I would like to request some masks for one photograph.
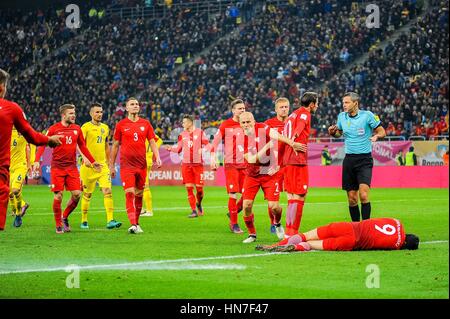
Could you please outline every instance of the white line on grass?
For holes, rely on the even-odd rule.
[[[153,260],[138,262],[115,264],[107,264],[79,266],[77,270],[89,270],[93,271],[98,270],[177,270],[226,270],[237,269],[239,270],[246,269],[246,266],[237,264],[207,264],[201,265],[191,264],[194,262],[212,260],[220,260],[246,258],[259,257],[263,257],[271,255],[284,255],[290,253],[276,252],[268,252],[270,253],[247,254],[243,255],[221,256],[176,259],[170,260]],[[58,267],[34,269],[10,270],[0,270],[0,275],[16,274],[21,273],[46,272],[66,271],[67,267]],[[427,244],[448,243],[448,240],[439,240],[437,241],[429,241],[423,242],[420,244]],[[321,252],[319,251],[309,251],[312,252]]]
[[[220,260],[244,258],[258,257],[262,257],[270,255],[285,254],[288,253],[262,253],[260,254],[249,254],[243,255],[221,256],[205,257],[195,258],[187,258],[168,260],[153,260],[138,262],[115,264],[107,264],[79,266],[78,270],[101,270],[124,269],[134,270],[147,269],[156,270],[169,269],[177,265],[169,265],[180,263],[179,267],[187,267],[185,268],[179,268],[179,270],[183,269],[243,269],[247,266],[232,264],[228,265],[224,264],[213,265],[215,264],[197,265],[191,263],[193,262],[215,260]],[[0,270],[0,275],[19,273],[46,272],[66,271],[67,266],[63,267],[58,267],[31,269],[5,270]],[[151,268],[157,265],[167,268]],[[198,268],[186,268],[194,266]],[[212,268],[215,266],[220,268]]]
[[[409,199],[387,200],[371,201],[372,203],[395,202],[400,202],[433,201],[446,201],[446,198],[431,198],[427,199]],[[165,211],[182,210],[186,210],[188,206],[184,206],[180,207],[161,207],[152,209],[155,211]],[[343,204],[347,204],[347,201],[335,201],[333,202],[308,202],[308,205],[326,205]],[[203,206],[204,209],[214,209],[227,208],[227,206]],[[39,216],[44,215],[53,215],[53,212],[46,213],[31,213],[30,216],[33,215]],[[30,209],[39,211],[46,210],[50,211],[50,208],[40,207],[35,208],[30,208]],[[106,209],[90,209],[89,212],[104,212]],[[254,204],[253,207],[266,207],[268,204]],[[117,210],[114,212],[127,212],[124,210]]]

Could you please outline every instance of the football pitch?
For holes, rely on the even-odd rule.
[[[417,251],[386,251],[267,253],[254,250],[256,245],[276,242],[276,236],[270,233],[266,203],[260,191],[255,202],[255,221],[258,237],[256,244],[242,244],[247,234],[233,235],[228,228],[226,188],[206,187],[204,203],[205,216],[194,219],[187,218],[189,211],[185,189],[181,187],[153,187],[154,217],[141,217],[140,223],[145,233],[133,235],[127,234],[128,222],[125,211],[125,197],[121,187],[114,187],[115,219],[123,222],[121,229],[107,230],[102,195],[98,189],[94,192],[89,217],[90,230],[80,229],[80,205],[70,217],[72,232],[60,235],[55,233],[52,209],[52,196],[47,186],[25,186],[24,199],[31,204],[21,228],[12,227],[13,218],[8,216],[6,230],[0,234],[0,298],[184,298],[188,299],[237,298],[297,299],[310,298],[449,298],[449,206],[448,189],[375,189],[371,191],[372,217],[395,217],[402,221],[407,232],[420,236],[421,243]],[[313,188],[309,192],[302,219],[301,232],[335,221],[349,221],[349,216],[345,192],[339,189]],[[283,223],[287,200],[282,193]],[[70,194],[65,191],[63,203],[68,200]],[[241,213],[239,219],[241,227],[245,228]]]

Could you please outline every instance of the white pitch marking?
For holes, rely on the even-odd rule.
[[[200,265],[192,265],[191,262],[213,260],[238,259],[239,258],[264,257],[269,255],[286,254],[288,253],[270,253],[252,254],[242,255],[222,256],[191,258],[187,258],[168,260],[153,260],[138,262],[115,264],[107,264],[79,266],[78,270],[100,270],[123,269],[139,269],[139,267],[145,267],[141,269],[150,269],[148,267],[156,265],[161,265],[161,267],[169,267],[171,266],[166,264],[187,263],[189,265],[199,267],[189,269],[208,269],[207,266],[214,267],[214,264]],[[19,273],[48,272],[65,271],[67,267],[63,267],[55,267],[35,269],[7,270],[0,271],[0,275]],[[247,267],[242,265],[227,265],[219,264],[218,268],[208,268],[211,269],[243,269],[241,268],[225,268],[226,266],[235,267]],[[159,268],[162,269],[172,269],[170,268]],[[181,268],[185,270],[190,268]],[[185,265],[179,265],[182,266],[187,266]],[[154,270],[156,269],[150,268]]]
[[[421,244],[433,244],[444,243],[448,243],[448,240],[438,240],[436,241],[431,241],[419,242],[419,246]]]

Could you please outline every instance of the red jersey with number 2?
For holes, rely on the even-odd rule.
[[[374,218],[372,219],[368,219],[358,223],[352,223],[354,228],[356,238],[356,242],[354,250],[360,250],[383,249],[391,250],[400,249],[405,241],[405,235],[404,228],[398,219],[388,218]]]
[[[125,118],[117,123],[114,134],[114,139],[120,142],[121,145],[120,150],[120,162],[121,168],[147,168],[146,157],[146,148],[145,141],[150,140],[155,138],[154,129],[149,121],[141,118],[134,122],[127,118]]]

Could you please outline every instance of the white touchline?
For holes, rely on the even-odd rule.
[[[216,260],[235,259],[242,258],[261,257],[270,255],[285,254],[289,253],[270,253],[252,254],[243,255],[221,256],[176,259],[170,260],[151,260],[147,261],[126,263],[114,264],[107,264],[91,265],[79,266],[78,270],[101,270],[122,269],[127,269],[141,267],[146,267],[158,265],[170,267],[166,264],[187,263],[192,266],[190,263],[199,261]],[[0,270],[0,275],[19,273],[46,272],[66,271],[66,266],[60,266],[58,267],[54,267],[33,269],[5,270]],[[241,265],[218,265],[222,267],[228,266],[235,267],[246,267]],[[219,268],[222,269],[239,269],[237,268]],[[196,266],[200,269],[201,265],[194,265]],[[167,270],[171,268],[163,268]],[[202,269],[209,269],[207,268],[201,268]],[[203,267],[207,266],[207,265],[203,265]],[[213,266],[213,264],[208,265]]]
[[[87,265],[78,267],[79,270],[115,270],[119,269],[136,270],[198,270],[218,270],[241,269],[246,269],[246,266],[233,264],[212,264],[198,265],[192,264],[192,262],[212,260],[220,260],[246,258],[271,256],[276,255],[287,255],[287,252],[268,252],[270,253],[248,254],[242,255],[220,256],[175,259],[171,260],[153,260],[138,262],[111,264]],[[10,270],[0,270],[0,275],[16,274],[21,273],[46,272],[66,271],[66,266],[61,266],[57,267],[34,269]],[[448,243],[448,240],[439,240],[437,241],[429,241],[423,242],[420,244],[427,244]],[[322,252],[320,251],[309,251],[312,252]],[[182,265],[172,265],[179,263]]]

